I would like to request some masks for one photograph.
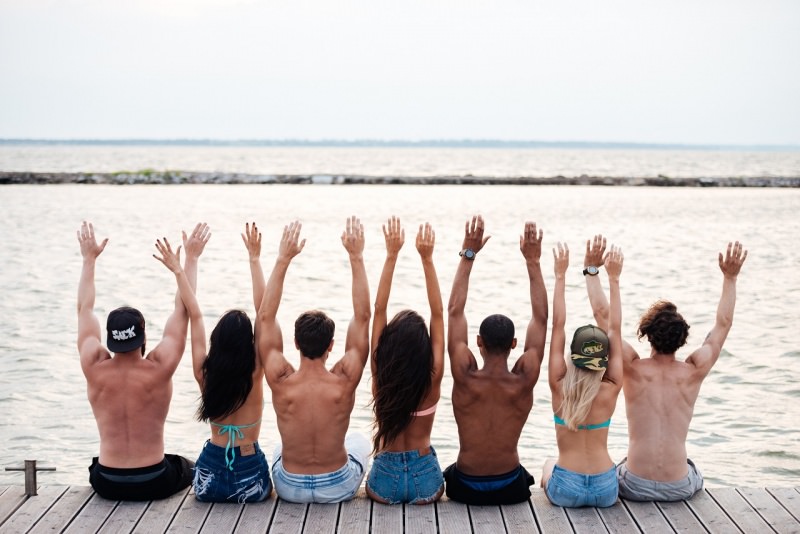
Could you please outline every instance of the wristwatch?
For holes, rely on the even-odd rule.
[[[583,275],[587,275],[596,276],[599,272],[599,271],[598,267],[594,266],[587,266],[583,271]]]
[[[459,252],[459,255],[464,258],[468,260],[474,260],[474,259],[476,255],[475,251],[469,248],[466,248]]]

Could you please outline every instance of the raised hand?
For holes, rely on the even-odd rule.
[[[624,257],[620,247],[612,245],[610,251],[606,253],[603,259],[607,273],[610,279],[618,279],[622,270]]]
[[[392,256],[396,257],[403,245],[405,236],[404,231],[401,226],[400,219],[393,215],[387,222],[387,224],[382,226],[385,241],[387,256]]]
[[[535,222],[526,222],[523,235],[520,238],[520,250],[527,261],[539,261],[541,254],[541,245],[543,237],[543,232],[540,228],[537,232],[537,227]]]
[[[306,242],[305,239],[300,240],[300,233],[303,225],[298,221],[295,221],[284,227],[282,238],[279,247],[278,256],[283,259],[290,260],[300,253],[303,249]]]
[[[152,256],[163,264],[172,272],[176,274],[182,270],[180,262],[180,254],[181,246],[178,246],[177,250],[173,252],[171,246],[165,236],[163,240],[159,239],[155,243],[156,248],[161,255],[161,258],[155,254]]]
[[[728,243],[727,249],[724,258],[722,253],[719,253],[718,259],[720,268],[726,278],[736,278],[747,256],[747,250],[743,250],[743,245],[737,241],[734,243]]]
[[[211,232],[209,226],[205,223],[197,223],[197,224],[189,237],[183,230],[182,232],[183,246],[186,252],[187,259],[190,258],[197,259],[202,253],[206,244],[209,240],[211,236]]]
[[[462,245],[462,249],[472,249],[475,253],[479,252],[490,238],[492,236],[486,236],[484,239],[484,221],[481,215],[476,215],[471,218],[473,219],[467,221],[465,225],[465,236]]]
[[[428,259],[432,257],[435,241],[435,233],[430,223],[426,222],[424,225],[420,224],[416,240],[416,248],[422,259]]]
[[[592,266],[599,267],[603,266],[607,242],[605,237],[600,234],[596,234],[592,240],[587,240],[586,247],[586,251],[584,261],[584,267]]]
[[[560,277],[564,277],[569,264],[569,250],[567,244],[559,242],[556,248],[553,249],[554,263],[554,272],[557,278]]]
[[[342,243],[345,248],[350,255],[362,255],[365,243],[364,228],[358,217],[352,216],[346,220],[346,228],[341,237]]]
[[[100,245],[97,244],[92,223],[88,223],[87,221],[83,221],[81,228],[77,232],[77,236],[80,246],[81,253],[84,259],[96,259],[103,251],[108,241],[106,237]]]
[[[245,233],[241,234],[242,239],[248,251],[250,260],[260,259],[262,235],[258,229],[256,224],[254,221],[251,227],[250,223],[246,223]]]

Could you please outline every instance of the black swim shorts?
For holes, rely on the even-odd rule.
[[[110,468],[99,464],[97,456],[93,458],[92,464],[89,468],[90,476],[90,484],[97,494],[106,499],[113,500],[147,501],[166,498],[187,487],[192,483],[194,463],[186,458],[176,455],[166,454],[164,460],[158,464],[140,468],[126,469]]]
[[[521,465],[508,473],[498,475],[482,476],[467,475],[458,470],[454,463],[444,470],[444,476],[446,483],[446,495],[452,500],[472,505],[496,505],[513,504],[527,501],[531,495],[530,487],[534,482],[534,477]],[[496,489],[484,490],[474,488],[481,485],[492,487],[502,485]],[[503,484],[504,480],[509,482]]]

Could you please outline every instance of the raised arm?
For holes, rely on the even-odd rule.
[[[555,285],[553,299],[552,331],[551,336],[548,366],[548,380],[552,392],[559,392],[559,384],[566,373],[566,363],[564,358],[566,310],[565,293],[565,283],[566,273],[569,263],[569,249],[565,243],[558,243],[557,248],[553,248],[554,262]],[[556,398],[553,394],[554,411],[556,408]]]
[[[101,341],[101,329],[99,321],[94,313],[95,295],[95,267],[97,258],[103,251],[108,241],[107,237],[100,245],[96,242],[93,225],[84,221],[81,227],[77,232],[83,262],[77,297],[78,331],[77,344],[82,369],[85,375],[90,366],[103,360],[110,358],[110,354],[104,348]]]
[[[484,237],[484,220],[479,214],[466,222],[465,227],[465,236],[462,243],[461,257],[454,277],[448,307],[448,338],[447,347],[454,379],[459,379],[471,370],[477,369],[477,363],[473,354],[468,345],[468,327],[465,312],[470,275],[474,260],[477,254],[489,240],[490,236]]]
[[[537,382],[544,353],[548,315],[548,308],[547,295],[540,264],[541,250],[543,231],[537,228],[536,223],[526,221],[523,234],[520,238],[520,250],[525,259],[529,280],[531,311],[531,319],[527,327],[524,351],[513,368],[513,372],[524,375],[532,388]]]
[[[370,345],[369,340],[369,326],[371,314],[368,282],[363,257],[363,252],[365,243],[364,228],[358,217],[352,216],[347,220],[346,228],[341,237],[342,243],[348,254],[351,268],[352,284],[352,303],[354,313],[349,325],[345,342],[345,356],[333,367],[332,372],[343,374],[356,387],[361,378],[368,357]]]
[[[433,356],[432,380],[434,385],[439,384],[443,376],[444,366],[444,328],[443,305],[440,287],[433,259],[433,255],[435,240],[435,232],[427,221],[424,225],[420,225],[416,240],[416,247],[422,262],[426,285],[427,296],[431,314],[430,321],[430,333]]]
[[[281,330],[277,320],[277,312],[281,301],[286,273],[293,258],[302,251],[306,241],[300,239],[301,224],[296,221],[284,227],[279,249],[271,275],[267,283],[263,299],[259,307],[256,325],[256,341],[259,355],[267,380],[270,385],[284,378],[293,372],[293,368],[286,359],[283,353],[283,339]]]
[[[620,248],[613,246],[604,258],[609,280],[610,294],[610,302],[607,329],[606,329],[610,344],[609,358],[608,365],[603,380],[612,383],[621,387],[623,376],[623,363],[622,359],[624,350],[621,333],[622,314],[621,309],[620,287],[619,282],[623,264],[623,255]]]
[[[163,365],[166,372],[171,375],[177,367],[184,352],[189,321],[188,313],[178,291],[176,292],[175,305],[173,312],[168,319],[165,326],[162,339],[154,349],[147,355],[148,359]],[[184,270],[191,288],[195,293],[197,288],[197,267],[199,258],[211,236],[210,229],[206,223],[198,223],[189,236],[182,232],[183,245],[186,255]]]
[[[375,303],[370,346],[371,362],[371,371],[374,377],[377,371],[374,353],[381,335],[387,323],[387,310],[395,266],[399,252],[404,244],[404,231],[401,226],[399,218],[392,216],[382,228],[385,240],[386,250],[386,256],[377,291]]]
[[[715,324],[707,336],[702,346],[691,354],[686,362],[695,365],[705,376],[716,362],[732,325],[736,298],[736,281],[741,268],[747,256],[747,251],[743,249],[743,245],[737,241],[733,243],[729,242],[724,256],[720,253],[718,259],[719,266],[723,274],[723,283],[722,292],[717,310]]]
[[[254,308],[257,312],[263,300],[266,284],[260,259],[262,236],[254,221],[251,227],[250,223],[246,223],[245,233],[241,234],[242,239],[248,252],[251,277]]]
[[[164,238],[164,242],[157,240],[156,247],[161,256],[153,255],[153,257],[162,263],[175,275],[178,287],[178,292],[188,314],[191,327],[191,340],[193,371],[195,378],[202,391],[204,384],[202,368],[207,354],[205,331],[202,313],[195,295],[185,271],[180,264],[180,245],[174,253],[168,241]]]

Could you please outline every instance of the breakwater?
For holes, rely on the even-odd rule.
[[[459,176],[375,176],[332,174],[258,174],[211,172],[167,171],[144,170],[129,172],[96,173],[38,172],[18,172],[0,171],[0,185],[23,184],[93,184],[124,185],[157,184],[161,185],[198,184],[314,184],[345,185],[349,184],[470,185],[562,185],[692,187],[723,187],[800,188],[800,177],[712,177],[674,178],[661,175],[654,177],[616,177],[583,175],[574,177],[563,176],[543,177],[500,177],[467,175]]]

